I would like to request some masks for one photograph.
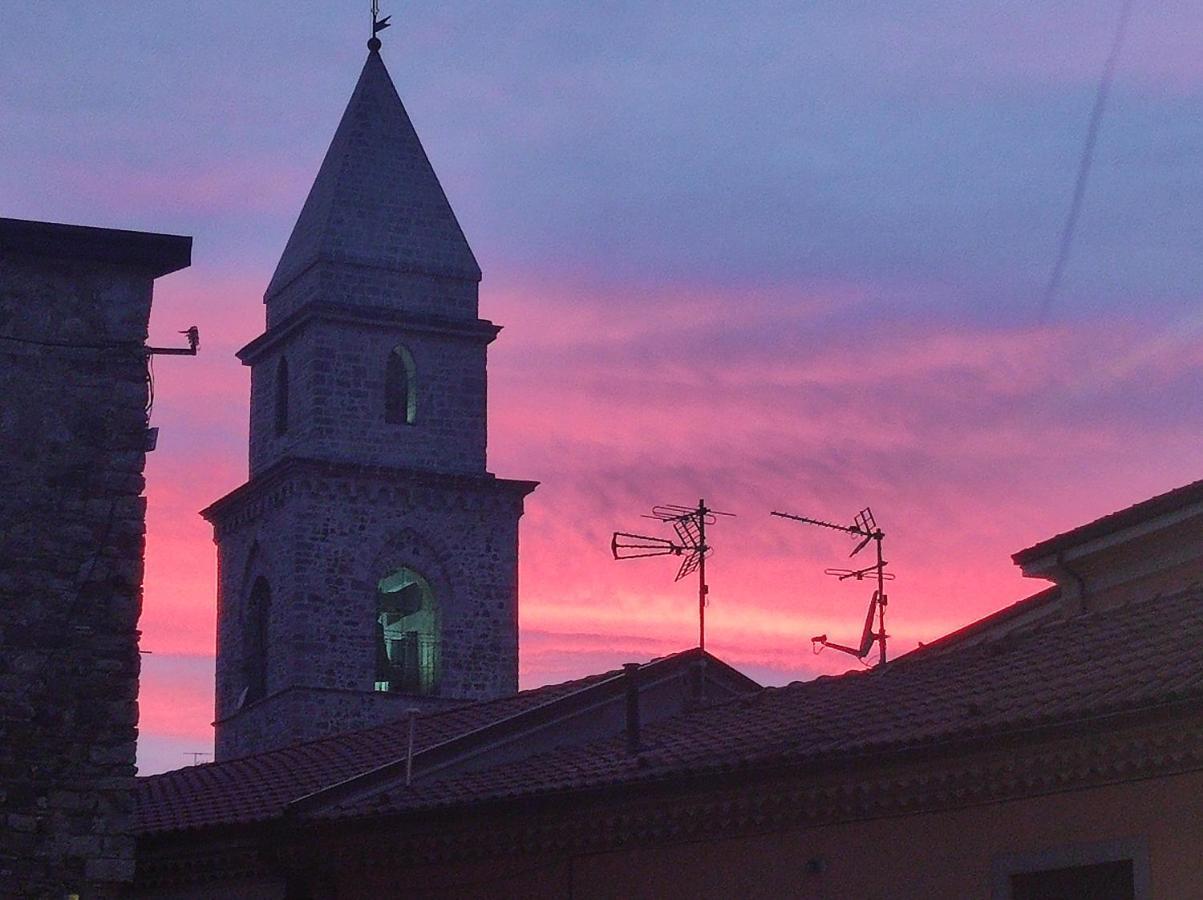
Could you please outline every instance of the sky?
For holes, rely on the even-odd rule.
[[[1203,362],[1203,56],[1203,6],[1186,0],[1135,3],[1105,112],[1071,252],[1049,317],[1039,313],[1066,217],[1095,93],[1119,15],[1120,0],[909,2],[552,2],[548,0],[385,2],[384,58],[482,268],[481,315],[505,327],[490,351],[490,469],[501,476],[538,480],[521,528],[521,686],[532,687],[687,648],[696,642],[696,586],[672,581],[674,560],[611,561],[610,532],[658,527],[642,517],[653,504],[707,502],[737,515],[714,526],[707,649],[769,685],[858,666],[837,651],[812,654],[811,635],[856,642],[870,593],[822,574],[846,563],[850,539],[768,516],[775,509],[847,522],[865,505],[877,514],[892,571],[888,627],[893,656],[1043,588],[1020,577],[1009,554],[1053,534],[1203,476],[1199,391]],[[150,339],[162,346],[191,324],[201,327],[201,356],[159,360],[153,421],[161,436],[147,463],[148,508],[139,766],[144,773],[179,767],[212,747],[215,549],[198,511],[245,480],[249,377],[232,353],[263,331],[262,295],[364,61],[369,2],[0,2],[0,216],[194,235],[193,267],[157,282]]]

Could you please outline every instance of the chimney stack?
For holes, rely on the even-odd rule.
[[[626,724],[627,746],[628,753],[634,755],[640,751],[640,723],[639,690],[637,674],[641,667],[640,663],[627,663],[623,666],[626,682]]]

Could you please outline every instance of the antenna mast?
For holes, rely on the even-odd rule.
[[[877,524],[870,508],[866,507],[857,514],[852,525],[843,525],[799,515],[775,511],[770,515],[843,532],[861,539],[849,556],[857,556],[871,541],[875,543],[876,561],[873,565],[858,569],[832,568],[825,569],[825,574],[836,577],[840,582],[852,579],[862,582],[867,576],[876,580],[876,589],[870,601],[859,647],[851,647],[828,641],[826,634],[811,638],[816,653],[827,647],[847,653],[861,660],[868,655],[874,643],[879,644],[879,665],[885,665],[887,658],[885,612],[888,601],[884,587],[885,581],[894,579],[894,575],[885,571],[887,564],[883,557],[883,545],[884,533]],[[878,620],[878,631],[873,631],[875,614]]]
[[[718,516],[733,516],[731,513],[719,512],[706,507],[704,499],[699,499],[696,507],[668,505],[654,507],[651,514],[645,517],[671,523],[677,537],[677,541],[659,537],[623,532],[614,532],[611,547],[614,559],[629,559],[656,556],[684,556],[674,580],[679,581],[696,571],[698,576],[699,648],[705,650],[705,609],[708,604],[708,585],[706,579],[705,559],[713,550],[706,542],[706,527],[715,523]]]

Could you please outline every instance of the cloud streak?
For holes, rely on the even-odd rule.
[[[1040,588],[1014,572],[1009,552],[1200,475],[1200,332],[1203,67],[1195,45],[1203,10],[1185,0],[1134,10],[1054,326],[1032,326],[1115,13],[1087,0],[1019,8],[1013,2],[801,4],[610,4],[603,10],[546,2],[468,0],[414,8],[386,37],[386,61],[484,270],[481,313],[506,327],[490,351],[490,466],[501,475],[540,479],[522,524],[522,684],[531,686],[681,649],[695,640],[694,593],[662,560],[610,561],[609,531],[635,528],[651,504],[707,499],[740,515],[716,528],[709,635],[718,654],[772,684],[848,668],[847,657],[809,654],[812,633],[854,640],[869,596],[821,575],[847,555],[846,541],[768,518],[774,507],[842,520],[870,503],[887,531],[895,650],[913,646]],[[263,329],[262,294],[363,60],[362,19],[328,4],[277,5],[164,1],[131,14],[79,3],[5,9],[6,54],[0,55],[0,193],[6,215],[195,234],[194,267],[158,283],[151,339],[169,345],[191,323],[201,326],[202,356],[156,366],[158,449],[148,458],[148,516],[142,720],[144,769],[178,764],[210,739],[215,552],[200,510],[246,478],[247,373],[231,354]]]

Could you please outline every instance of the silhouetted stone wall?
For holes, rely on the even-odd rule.
[[[60,245],[38,230],[42,223],[0,222],[0,722],[0,892],[6,896],[107,896],[133,877],[134,843],[129,833],[136,736],[139,662],[137,631],[143,568],[147,370],[144,352],[154,273],[144,262],[135,267],[86,259],[56,259],[15,251],[6,236],[28,237],[29,225],[45,249],[71,253],[70,228]],[[89,238],[120,233],[80,229]]]

